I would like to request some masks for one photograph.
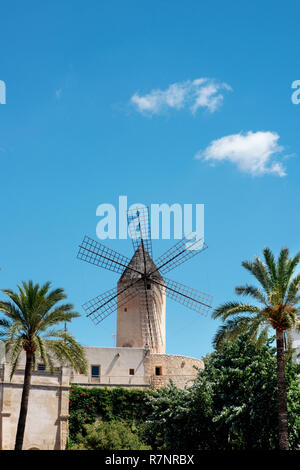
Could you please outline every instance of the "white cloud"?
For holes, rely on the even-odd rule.
[[[250,131],[245,134],[237,134],[229,135],[213,141],[205,150],[197,153],[195,158],[213,162],[229,161],[237,166],[240,171],[254,175],[274,174],[281,177],[286,176],[286,172],[282,164],[278,161],[274,161],[274,157],[278,159],[284,148],[278,144],[279,136],[276,132],[265,132],[261,131],[255,132]]]
[[[199,78],[192,81],[189,80],[172,84],[165,90],[156,89],[147,94],[143,95],[136,93],[131,97],[131,102],[139,112],[148,115],[158,114],[168,109],[174,109],[179,110],[187,106],[194,115],[199,108],[207,108],[210,112],[214,112],[222,104],[223,98],[222,90],[231,90],[231,87],[225,83],[219,83],[212,79],[206,78]]]

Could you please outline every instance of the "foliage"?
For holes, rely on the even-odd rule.
[[[199,447],[195,440],[195,436],[201,436],[201,441],[205,442],[210,431],[212,412],[211,405],[212,405],[210,393],[205,387],[198,387],[198,397],[193,401],[191,392],[193,388],[180,390],[171,382],[167,387],[154,391],[146,397],[150,412],[144,425],[142,431],[145,441],[150,444],[153,449],[157,449],[179,451]],[[202,448],[207,448],[205,444]]]
[[[110,389],[104,388],[93,388],[89,389],[76,386],[71,386],[69,404],[70,411],[69,428],[70,443],[75,442],[78,434],[84,432],[84,425],[93,423],[99,417],[104,421],[124,420],[130,423],[136,422],[138,423],[144,419],[147,413],[147,408],[144,397],[147,392],[140,390],[128,390],[121,388]]]
[[[144,426],[144,435],[150,445],[154,448],[173,450],[185,449],[206,450],[239,450],[260,449],[269,450],[277,448],[278,430],[276,393],[277,389],[276,374],[276,351],[268,345],[258,348],[250,344],[248,336],[244,335],[234,342],[225,342],[221,348],[206,358],[206,368],[199,373],[194,385],[188,389],[179,391],[172,385],[152,393],[145,398],[151,410]],[[300,395],[299,366],[289,361],[286,367],[288,398],[290,448],[296,448],[300,440]]]
[[[91,424],[84,425],[83,434],[77,436],[77,442],[70,447],[70,450],[107,450],[105,451],[114,450],[145,450],[151,448],[143,443],[138,435],[137,428],[133,425],[123,421],[114,421],[107,422],[100,420],[98,420]]]

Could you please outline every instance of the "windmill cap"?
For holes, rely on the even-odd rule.
[[[145,247],[141,242],[138,248],[137,248],[128,265],[119,279],[122,280],[123,278],[130,279],[137,279],[141,276],[139,273],[134,271],[138,271],[143,274],[145,270],[145,262],[146,264],[146,269],[147,273],[155,271],[155,277],[161,280],[164,280],[158,271],[157,272],[157,267]]]

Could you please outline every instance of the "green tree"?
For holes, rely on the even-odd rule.
[[[197,396],[197,389],[205,382],[211,384],[213,419],[213,435],[212,442],[214,447],[225,450],[270,450],[278,448],[278,428],[276,383],[277,385],[277,368],[276,349],[267,344],[258,348],[255,344],[251,344],[248,335],[244,334],[234,341],[225,341],[218,351],[214,352],[206,362],[204,371],[199,374],[195,383],[194,392]],[[288,396],[289,422],[289,443],[291,448],[295,449],[299,443],[300,431],[300,393],[299,366],[289,360],[286,365],[286,377]],[[267,343],[273,342],[272,337]]]
[[[213,418],[211,385],[204,379],[198,386],[196,391],[195,386],[183,389],[178,389],[170,380],[170,384],[162,389],[156,390],[146,396],[145,398],[148,410],[148,415],[142,430],[145,441],[155,450],[170,450],[174,451],[201,450],[209,450],[212,446],[213,424]]]
[[[264,261],[256,256],[254,262],[245,261],[241,264],[253,275],[260,285],[259,287],[250,285],[236,287],[235,291],[236,295],[249,296],[255,301],[254,305],[236,302],[228,302],[218,307],[213,314],[213,318],[220,318],[225,322],[219,329],[214,339],[215,346],[219,347],[224,340],[235,338],[242,333],[249,332],[252,341],[256,342],[258,346],[267,340],[269,327],[274,329],[276,333],[277,371],[277,401],[279,446],[280,450],[288,450],[288,418],[285,371],[284,333],[299,327],[299,306],[300,274],[294,276],[295,270],[300,260],[300,253],[290,259],[288,247],[282,249],[277,260],[269,248],[263,249]]]
[[[224,341],[221,347],[206,358],[205,369],[199,372],[194,384],[188,389],[178,390],[173,384],[145,396],[149,409],[143,433],[145,441],[155,449],[180,450],[273,450],[278,448],[278,425],[276,405],[276,394],[277,370],[276,350],[267,344],[259,348],[249,342],[249,336],[244,334],[234,341]],[[300,366],[289,360],[286,365],[289,418],[289,443],[291,449],[296,449],[300,442]]]
[[[114,450],[143,450],[150,449],[141,440],[135,427],[123,421],[113,421],[107,422],[100,420],[96,420],[94,423],[85,425],[83,435],[77,435],[77,443],[70,447],[70,450],[107,450],[105,451]]]
[[[87,388],[71,385],[69,396],[69,444],[76,443],[76,436],[82,434],[84,425],[93,423],[98,417],[105,421],[125,421],[129,423],[136,423],[137,426],[144,421],[147,414],[147,410],[145,404],[144,397],[148,392],[144,390],[117,388]]]
[[[5,341],[6,349],[11,367],[11,380],[19,362],[21,352],[25,351],[26,360],[23,389],[15,445],[15,450],[22,450],[23,443],[32,373],[37,357],[41,358],[46,368],[53,372],[57,361],[61,364],[68,363],[72,365],[74,369],[80,373],[86,373],[87,365],[84,350],[70,334],[57,326],[62,322],[69,322],[80,315],[73,311],[73,305],[68,303],[62,304],[57,304],[66,298],[64,290],[60,288],[49,291],[51,286],[49,282],[41,286],[30,281],[28,283],[24,282],[18,288],[18,292],[7,289],[1,291],[10,298],[10,301],[0,301],[0,309],[5,315],[0,321],[0,338]]]

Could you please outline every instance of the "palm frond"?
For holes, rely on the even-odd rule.
[[[257,338],[256,343],[258,349],[265,345],[266,345],[267,342],[269,338],[269,333],[270,325],[265,325],[261,330]]]
[[[250,295],[252,297],[256,300],[264,304],[265,305],[267,305],[267,300],[266,298],[260,289],[253,286],[247,285],[243,286],[239,286],[235,288],[235,293],[238,295],[246,296]]]
[[[46,350],[46,346],[43,339],[40,336],[36,335],[35,338],[36,347],[36,351],[35,356],[37,355],[40,357],[44,364],[46,369],[48,369],[49,368],[47,351]]]
[[[17,306],[21,311],[23,310],[23,306],[22,301],[17,293],[10,289],[2,289],[2,292],[10,298]]]
[[[43,331],[47,328],[58,323],[63,322],[70,322],[71,320],[80,316],[81,315],[73,310],[74,306],[70,304],[61,305],[61,306],[50,312],[46,312],[48,313],[42,317],[40,322],[38,325],[38,330]]]
[[[13,322],[4,318],[1,318],[0,321],[0,339],[6,339],[8,334],[9,329],[12,327],[13,323]]]
[[[21,311],[17,308],[15,306],[12,302],[8,302],[2,301],[0,303],[0,311],[4,313],[6,317],[7,317],[12,320],[12,321],[21,325],[25,328],[26,328],[26,322],[23,316]]]
[[[71,342],[67,341],[66,342],[59,340],[47,340],[47,348],[54,356],[58,362],[62,365],[66,364],[70,364],[75,370],[81,374],[87,374],[87,361],[85,355],[84,348],[80,345],[75,340]]]
[[[214,311],[212,314],[212,318],[216,319],[217,318],[222,318],[222,320],[226,320],[229,316],[238,314],[243,313],[259,313],[262,311],[259,307],[247,304],[241,304],[237,302],[228,302],[223,304],[216,309]]]
[[[298,252],[294,257],[288,260],[287,267],[287,277],[288,283],[294,273],[296,268],[300,261],[300,252]]]
[[[277,274],[277,286],[280,291],[282,301],[285,296],[288,285],[288,276],[287,271],[288,273],[289,253],[289,248],[285,247],[281,249],[277,262],[276,268]]]
[[[292,279],[289,285],[286,296],[285,301],[286,304],[289,304],[295,301],[300,290],[300,274],[298,274]],[[295,305],[295,303],[292,304]]]
[[[265,247],[263,251],[264,256],[267,268],[271,279],[274,284],[277,282],[277,275],[275,258],[271,250],[267,247]]]
[[[10,380],[12,380],[12,378],[18,365],[21,353],[23,349],[23,341],[22,337],[17,338],[17,339],[9,341],[6,342],[6,349],[8,353],[10,365],[11,365]]]
[[[216,349],[219,349],[224,342],[229,340],[233,340],[237,338],[240,334],[244,333],[248,330],[250,318],[248,317],[237,317],[239,318],[231,319],[227,320],[224,324],[219,327],[213,339],[213,344]]]
[[[256,343],[258,333],[261,326],[261,319],[260,314],[254,317],[239,317],[232,319],[228,319],[224,324],[220,326],[213,340],[213,343],[217,350],[225,341],[232,341],[238,338],[242,334],[248,333],[249,341],[253,343]]]
[[[266,265],[258,258],[260,257],[255,257],[255,261],[254,262],[244,261],[242,262],[242,266],[250,272],[258,281],[262,286],[268,295],[269,295],[272,289],[272,281],[267,269]]]

